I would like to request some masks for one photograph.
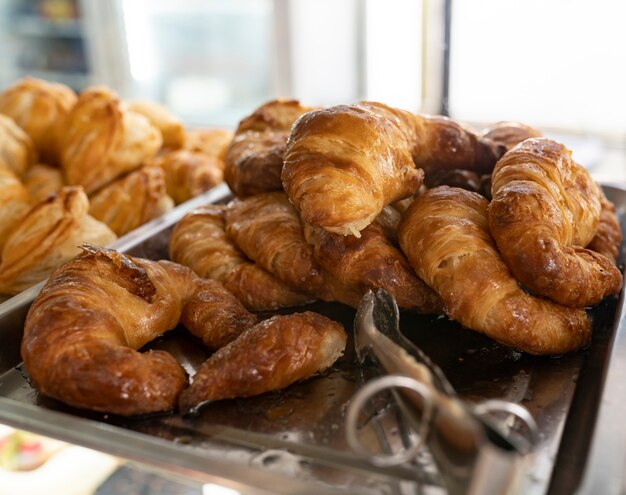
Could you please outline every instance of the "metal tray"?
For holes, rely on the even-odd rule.
[[[231,487],[243,493],[330,493],[441,494],[446,493],[428,452],[421,454],[415,462],[396,467],[374,467],[350,452],[344,438],[345,408],[357,387],[376,373],[375,369],[357,367],[349,340],[346,353],[330,371],[280,391],[252,398],[224,401],[210,405],[194,418],[183,418],[176,414],[129,419],[74,409],[40,395],[29,386],[27,372],[22,368],[19,347],[25,313],[40,287],[32,288],[0,306],[0,422],[118,455],[181,476]],[[617,493],[623,488],[622,473],[625,463],[626,435],[620,419],[621,406],[626,404],[626,341],[622,294],[605,300],[591,311],[594,323],[593,343],[585,350],[557,358],[538,358],[516,352],[441,317],[427,317],[404,312],[401,316],[402,330],[441,366],[461,395],[469,400],[501,398],[524,404],[534,416],[540,428],[540,447],[526,459],[526,474],[521,481],[520,494]],[[172,228],[185,212],[177,210],[135,232],[132,239],[121,239],[117,248],[134,255],[154,259],[167,258],[167,244]],[[371,450],[386,451],[406,443],[406,427],[393,403],[374,409],[363,436]],[[173,352],[190,373],[209,355],[202,346],[179,327],[149,345]],[[355,311],[343,305],[325,303],[306,306],[342,322],[350,334]],[[622,228],[626,233],[626,191],[608,186],[604,190],[617,207]],[[223,186],[195,199],[184,211],[203,203],[227,200],[229,190]],[[619,261],[623,266],[626,255],[622,247]]]

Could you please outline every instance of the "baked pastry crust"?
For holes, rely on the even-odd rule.
[[[281,172],[283,165],[283,155],[292,124],[303,114],[314,108],[301,105],[297,100],[277,99],[264,104],[240,122],[225,157],[225,180],[234,194],[238,197],[244,197],[263,192],[282,190]]]
[[[163,140],[162,147],[174,150],[182,148],[185,142],[186,136],[185,130],[181,121],[174,116],[163,106],[155,102],[141,100],[131,101],[126,103],[127,110],[140,114],[147,118],[161,133]]]
[[[77,100],[77,95],[71,88],[63,84],[50,82],[30,77],[18,81],[0,93],[0,112],[9,116],[30,136],[43,162],[57,165],[59,160],[59,141],[64,131],[65,119]]]
[[[88,215],[89,201],[81,187],[67,186],[58,192],[32,207],[11,232],[3,247],[0,268],[0,294],[15,294],[45,279],[57,267],[80,253],[79,245],[84,242],[102,246],[116,239],[115,234],[104,224]]]
[[[233,131],[227,129],[213,128],[207,129],[187,129],[183,148],[195,152],[199,152],[209,156],[215,157],[223,161],[228,147],[234,136]]]
[[[29,194],[35,202],[40,202],[47,198],[49,195],[59,191],[66,184],[60,168],[40,163],[37,163],[28,169],[24,177],[24,184]]]
[[[489,231],[488,202],[483,196],[462,189],[440,186],[426,192],[415,200],[405,213],[399,228],[400,245],[418,275],[439,294],[444,304],[445,313],[465,327],[481,332],[501,343],[531,354],[542,355],[557,355],[576,350],[590,342],[592,327],[585,310],[566,307],[525,292],[512,275],[497,249]]]
[[[574,161],[569,150],[563,145],[547,138],[532,138],[524,141],[507,153],[497,164],[492,177],[492,200],[489,207],[489,221],[491,232],[508,267],[519,281],[534,292],[566,306],[583,307],[594,305],[607,296],[618,292],[622,284],[622,276],[614,260],[585,248],[596,235],[602,206],[599,188],[587,170]]]
[[[603,255],[612,260],[616,260],[618,256],[623,237],[619,221],[616,214],[616,209],[614,204],[608,200],[601,188],[599,188],[600,193],[601,209],[598,225],[595,236],[587,246],[587,248]]]
[[[167,194],[164,171],[157,167],[145,166],[128,174],[114,181],[90,197],[89,215],[107,224],[119,237],[168,211],[174,207],[173,199]]]
[[[162,144],[161,132],[144,116],[124,109],[117,95],[105,87],[92,87],[81,93],[76,104],[68,116],[61,146],[61,163],[67,182],[73,185],[81,185],[89,195],[117,178],[137,168],[156,155]]]
[[[313,300],[312,296],[295,291],[275,276],[249,260],[238,248],[225,232],[224,205],[207,205],[189,213],[176,225],[170,239],[169,250],[170,259],[189,267],[200,276],[219,281],[242,302],[249,311],[269,310],[302,305]]]
[[[0,216],[0,253],[10,234],[20,223],[23,216],[28,212],[32,205],[32,201],[25,187],[14,173],[7,168],[0,166],[0,205],[2,213]]]
[[[0,113],[0,167],[7,168],[20,178],[22,178],[26,172],[37,160],[37,153],[30,137],[9,117]]]
[[[505,145],[508,151],[526,139],[542,137],[541,131],[532,127],[516,121],[502,121],[488,127],[482,131],[481,136],[483,138],[489,139],[499,144]]]

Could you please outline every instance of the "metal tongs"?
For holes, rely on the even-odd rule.
[[[431,362],[424,352],[403,336],[399,328],[399,311],[394,298],[381,288],[375,292],[369,291],[362,299],[355,318],[355,346],[357,357],[362,363],[369,355],[386,374],[370,381],[357,392],[348,407],[346,419],[346,433],[348,444],[355,453],[378,466],[398,465],[414,458],[426,443],[450,494],[504,494],[514,492],[519,481],[524,456],[530,452],[537,440],[537,427],[532,415],[521,405],[507,401],[490,400],[477,404],[471,404],[459,398],[440,368]],[[358,428],[359,413],[373,396],[386,389],[392,389],[401,411],[410,426],[418,435],[418,440],[408,447],[394,454],[375,454],[365,449],[359,439]],[[504,422],[497,419],[495,413],[505,413],[521,421],[528,434],[524,435],[506,428]]]

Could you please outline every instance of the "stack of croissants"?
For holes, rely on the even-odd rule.
[[[523,124],[504,121],[479,132],[446,117],[416,114],[373,102],[319,108],[303,106],[295,100],[275,100],[258,107],[222,144],[223,177],[235,197],[226,204],[207,204],[187,214],[172,230],[168,260],[144,260],[101,247],[105,238],[84,236],[81,254],[56,269],[28,311],[21,351],[33,385],[44,394],[75,406],[127,416],[176,409],[185,414],[206,403],[227,398],[246,397],[281,388],[328,369],[343,352],[347,337],[342,325],[312,311],[266,316],[281,308],[299,307],[315,300],[342,303],[355,308],[366,291],[381,288],[393,295],[401,309],[427,314],[441,314],[512,348],[535,355],[560,355],[588,345],[593,327],[587,309],[621,290],[623,276],[616,261],[623,238],[614,205],[566,147]],[[190,163],[182,137],[174,145],[173,117],[139,106],[121,105],[110,92],[98,87],[80,95],[59,129],[48,128],[35,142],[37,151],[61,168],[65,181],[82,186],[92,203],[91,215],[111,225],[118,194],[132,195],[127,206],[144,200],[131,192],[119,192],[122,182],[158,180],[147,176],[168,173],[165,161]],[[180,323],[212,352],[190,380],[174,356],[160,350],[138,352],[144,345]],[[170,195],[180,201],[206,188],[189,187],[179,196],[167,186]],[[42,204],[58,201],[57,211],[66,205],[62,191]],[[7,112],[7,96],[0,95],[0,112]],[[87,230],[106,227],[93,218]],[[66,137],[50,139],[57,131]],[[34,250],[47,240],[37,239]]]

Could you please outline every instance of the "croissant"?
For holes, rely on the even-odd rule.
[[[284,100],[280,99],[268,102],[257,109],[250,115],[240,122],[225,157],[225,179],[230,188],[236,196],[241,197],[252,195],[260,192],[282,190],[281,173],[283,165],[283,155],[291,127],[298,117],[313,109],[301,105],[297,100]]]
[[[298,306],[311,301],[311,296],[294,291],[276,277],[250,261],[237,247],[225,232],[224,217],[224,207],[217,205],[206,205],[187,214],[175,227],[170,240],[169,249],[170,260],[188,266],[201,277],[218,280],[243,303],[248,310],[255,311],[275,309],[283,307]]]
[[[385,234],[384,228],[376,221],[363,230],[360,238],[336,235],[320,228],[305,228],[307,241],[314,245],[315,257],[324,268],[345,285],[356,288],[360,297],[370,289],[383,288],[395,297],[399,307],[427,314],[440,313],[442,309],[441,301],[435,292],[414,274],[404,254],[394,246]]]
[[[46,278],[54,269],[80,252],[77,246],[83,242],[88,242],[97,245],[105,245],[115,240],[116,236],[107,226],[88,215],[89,202],[87,197],[80,187],[67,186],[31,208],[12,231],[3,247],[0,268],[0,294],[15,294]]]
[[[142,163],[154,157],[162,145],[162,138],[159,130],[151,124],[147,118],[134,112],[124,110],[117,95],[105,87],[92,87],[81,93],[76,104],[66,119],[65,131],[61,141],[61,164],[68,183],[83,186],[88,195],[124,174],[140,167]]]
[[[154,164],[164,170],[167,193],[172,197],[175,203],[179,204],[206,191],[223,182],[223,163],[220,159],[202,153],[185,150],[179,150],[162,155],[154,160]]]
[[[614,260],[585,248],[596,234],[601,210],[601,195],[598,187],[587,171],[573,160],[570,151],[561,144],[546,138],[532,138],[524,141],[507,153],[497,164],[492,177],[492,199],[489,209],[489,220],[491,232],[508,267],[519,281],[534,292],[566,306],[583,307],[596,304],[606,296],[617,293],[622,285],[622,276]]]
[[[90,197],[89,214],[108,225],[110,229],[120,236],[157,217],[174,207],[174,203],[171,197],[167,194],[164,173],[160,168],[146,166],[132,172],[125,176],[114,181]]]
[[[414,194],[423,182],[424,172],[442,168],[469,168],[480,172],[490,171],[503,150],[490,141],[481,139],[454,121],[443,117],[421,116],[373,102],[367,102],[349,106],[343,105],[310,112],[301,117],[293,126],[285,152],[282,180],[285,191],[302,216],[303,221],[341,235],[358,235],[380,212],[384,206]]]
[[[123,415],[145,414],[173,409],[180,392],[187,382],[185,373],[174,357],[163,351],[136,352],[145,344],[177,325],[183,307],[196,291],[195,275],[188,269],[167,261],[157,262],[133,258],[107,249],[98,249],[85,245],[83,254],[55,271],[33,303],[27,315],[21,350],[33,386],[46,395],[77,407]]]
[[[69,87],[63,84],[50,82],[30,77],[18,81],[0,93],[0,112],[9,116],[30,136],[42,160],[47,163],[57,164],[59,160],[59,145],[60,137],[63,132],[65,119],[77,100],[76,93]]]
[[[319,314],[310,312],[296,314],[275,316],[258,324],[242,333],[238,338],[219,350],[200,366],[194,377],[191,385],[180,394],[179,407],[183,413],[189,413],[205,402],[238,397],[247,397],[282,388],[312,375],[323,371],[330,367],[343,352],[347,337],[341,325]]]
[[[64,177],[60,169],[56,167],[44,164],[38,163],[29,168],[24,177],[24,185],[32,198],[36,202],[46,199],[49,195],[58,191],[65,185]]]
[[[538,130],[522,123],[511,121],[503,121],[495,124],[483,130],[481,134],[481,138],[489,139],[497,143],[505,146],[508,151],[518,144],[527,139],[532,138],[542,137],[542,133]]]
[[[408,208],[399,226],[400,245],[418,275],[437,292],[443,301],[445,313],[465,327],[478,331],[506,345],[531,354],[544,355],[561,354],[575,350],[587,344],[591,337],[591,323],[584,310],[569,308],[526,293],[511,274],[499,253],[489,232],[488,201],[482,196],[462,189],[440,186],[424,193]]]
[[[14,173],[7,168],[0,166],[0,205],[2,213],[0,216],[0,253],[8,237],[31,207],[32,203],[27,190]]]
[[[163,106],[154,102],[137,100],[126,103],[126,108],[131,111],[142,115],[148,119],[161,133],[163,140],[162,147],[174,150],[183,147],[186,137],[185,129],[181,121],[175,117]]]
[[[33,165],[37,158],[37,154],[31,139],[11,118],[0,113],[0,167],[9,169],[20,178],[24,176],[29,167]]]
[[[209,129],[187,129],[183,148],[193,152],[199,152],[209,156],[215,157],[223,161],[228,147],[234,136],[234,132],[228,129],[214,128]]]
[[[587,248],[603,255],[612,260],[616,260],[618,256],[620,247],[622,240],[622,233],[619,221],[616,214],[616,209],[614,204],[608,200],[602,189],[599,189],[600,194],[601,208],[600,216],[595,236],[587,246]]]
[[[247,257],[295,290],[310,293],[314,298],[329,301],[338,301],[354,306],[358,305],[362,293],[339,282],[322,269],[314,257],[313,247],[305,240],[302,226],[297,212],[283,192],[268,192],[231,202],[225,210],[225,228],[228,235]]]

